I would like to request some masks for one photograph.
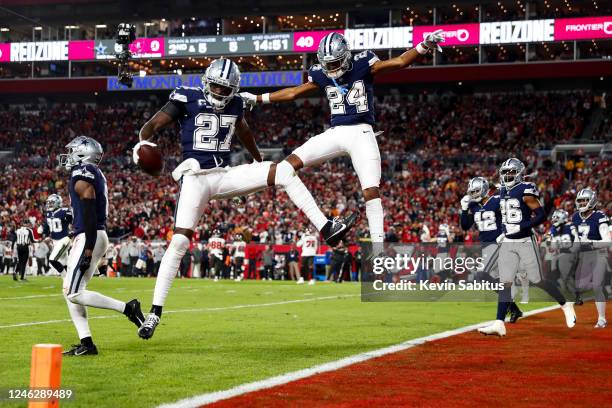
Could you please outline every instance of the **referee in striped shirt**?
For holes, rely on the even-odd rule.
[[[17,273],[19,273],[21,280],[25,280],[25,274],[26,268],[30,255],[30,247],[34,242],[34,238],[32,230],[29,226],[31,221],[26,220],[22,226],[16,231],[16,239],[15,243],[18,260],[17,267],[13,275],[13,279],[17,281]]]

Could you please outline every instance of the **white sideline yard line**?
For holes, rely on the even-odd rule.
[[[258,381],[242,384],[226,390],[202,394],[177,401],[160,405],[156,408],[193,408],[253,392],[282,385],[318,374],[336,370],[365,361],[401,351],[429,342],[450,337],[472,331],[493,321],[487,321],[410,340],[391,346],[354,355],[338,360],[322,364],[309,368],[288,373]],[[561,308],[558,304],[523,313],[525,317]]]
[[[360,296],[360,294],[349,294],[345,295],[335,295],[304,299],[297,299],[284,301],[264,303],[248,304],[220,307],[204,308],[184,309],[164,311],[164,314],[186,313],[203,312],[212,312],[243,309],[249,308],[268,307],[273,306],[316,301],[321,300],[341,299]],[[6,325],[1,325],[0,329],[16,328],[21,327],[28,327],[32,326],[71,322],[71,319],[60,319],[55,320],[28,322]],[[88,319],[109,319],[123,317],[121,314],[113,314],[115,315],[92,316]]]

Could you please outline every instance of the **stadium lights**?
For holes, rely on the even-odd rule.
[[[44,28],[40,26],[38,26],[33,28],[35,29],[33,30],[38,31],[40,31]]]
[[[95,25],[95,28],[107,28],[107,25],[105,24],[99,24]]]
[[[155,24],[153,23],[147,22],[143,24],[146,26],[152,26]]]
[[[80,26],[68,25],[64,27],[66,28],[64,29],[78,29],[79,27]]]
[[[0,32],[6,32],[10,31],[10,29],[5,27],[1,28],[0,27]]]

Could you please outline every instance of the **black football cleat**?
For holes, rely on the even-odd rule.
[[[82,344],[77,344],[79,345],[73,345],[71,349],[64,351],[63,354],[65,356],[76,356],[93,355],[97,355],[98,353],[97,347],[95,345],[89,346],[89,347]]]
[[[510,311],[510,314],[509,323],[515,323],[523,316],[523,312],[515,305]]]
[[[145,321],[144,315],[141,310],[140,303],[136,298],[126,303],[126,308],[124,313],[128,318],[133,323],[139,328],[142,326]]]
[[[581,293],[576,293],[575,304],[576,305],[580,306],[584,303],[582,298],[580,294]]]
[[[358,214],[354,213],[345,218],[341,217],[335,217],[331,220],[328,221],[321,231],[326,242],[329,246],[333,247],[337,245],[346,235],[354,225],[357,219],[357,215]]]
[[[147,340],[153,337],[156,327],[159,325],[160,319],[158,316],[153,313],[149,313],[144,321],[142,325],[138,330],[138,334],[140,338]]]

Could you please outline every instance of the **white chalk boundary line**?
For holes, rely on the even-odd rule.
[[[273,306],[316,301],[320,301],[336,299],[342,299],[360,296],[360,294],[349,294],[345,295],[335,295],[312,298],[291,300],[265,303],[247,304],[222,307],[184,309],[164,311],[164,314],[185,313],[212,312],[234,310],[250,308],[269,307]],[[73,322],[69,319],[60,319],[58,320],[53,320],[21,323],[6,325],[1,325],[0,329],[4,329],[42,325],[62,323]],[[124,317],[122,314],[113,314],[115,315],[92,316],[88,319],[108,319]]]
[[[162,404],[157,408],[193,408],[253,392],[285,384],[319,374],[340,369],[352,365],[389,354],[399,352],[429,342],[469,332],[492,322],[488,321],[475,324],[403,342],[395,345],[350,356],[339,360],[326,363],[309,368],[288,373],[258,381],[239,385],[230,389],[203,394],[184,399],[173,403]],[[523,313],[526,317],[560,308],[559,304]]]

